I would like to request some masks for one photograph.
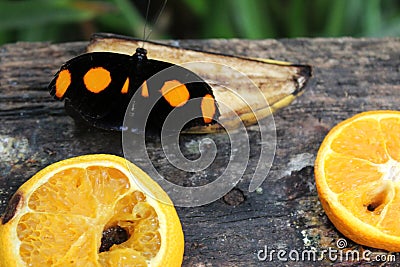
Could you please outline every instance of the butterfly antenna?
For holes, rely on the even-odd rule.
[[[162,13],[163,12],[167,2],[167,0],[164,0],[163,4],[160,10],[159,11],[157,16],[153,24],[154,25],[156,25]],[[149,40],[150,36],[152,32],[152,30],[151,28],[147,36],[146,35],[144,40],[146,41]],[[149,1],[150,3],[150,0]],[[146,15],[147,17],[147,14]]]
[[[146,30],[148,22],[148,18],[150,6],[151,4],[151,0],[148,0],[146,11],[145,20],[145,22],[143,30],[143,41],[142,48],[144,48],[144,41],[146,41]]]

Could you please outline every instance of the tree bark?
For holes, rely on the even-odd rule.
[[[362,263],[368,266],[379,266],[379,262],[354,262],[324,259],[320,261],[279,261],[276,253],[260,262],[256,254],[267,246],[269,251],[282,249],[288,253],[292,250],[300,252],[313,249],[320,253],[323,249],[338,249],[336,241],[343,237],[328,220],[319,202],[314,182],[313,167],[318,148],[328,131],[337,123],[362,111],[381,109],[398,109],[400,97],[400,38],[370,39],[366,38],[259,40],[193,40],[179,41],[179,45],[183,47],[250,57],[269,58],[313,66],[313,80],[303,94],[290,105],[274,114],[277,136],[276,152],[272,167],[260,190],[248,193],[248,185],[258,158],[258,152],[250,153],[250,162],[242,180],[229,194],[212,203],[199,207],[189,208],[177,207],[185,235],[185,249],[184,266],[308,266],[335,265],[358,266]],[[0,46],[0,212],[4,211],[7,201],[20,185],[45,166],[68,157],[93,153],[123,154],[120,134],[79,127],[67,116],[61,103],[52,99],[46,88],[54,74],[65,61],[85,51],[86,41],[60,44],[40,43],[17,43]],[[230,146],[220,145],[214,169],[185,175],[175,171],[174,181],[183,184],[193,183],[208,174],[219,173],[225,168]],[[159,142],[149,144],[149,155],[161,173],[169,173],[171,169],[159,148]],[[184,136],[181,141],[187,155],[195,157],[197,152],[190,152],[190,142],[201,139],[206,136]],[[252,149],[258,150],[257,132],[254,127],[249,127]],[[348,240],[347,249],[381,251],[360,246]],[[217,142],[226,142],[225,137],[216,137]],[[395,262],[385,266],[397,266]],[[396,256],[400,262],[400,256],[397,252]]]

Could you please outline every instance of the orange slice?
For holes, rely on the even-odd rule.
[[[390,251],[400,251],[400,111],[370,111],[355,116],[340,123],[331,130],[324,140],[319,149],[315,164],[315,178],[320,201],[327,215],[337,229],[347,237],[360,244]]]
[[[175,209],[167,195],[156,182],[136,166],[122,158],[110,155],[87,155],[61,161],[44,168],[19,188],[10,201],[0,223],[0,266],[150,266],[181,266],[183,256],[184,244],[182,228]]]

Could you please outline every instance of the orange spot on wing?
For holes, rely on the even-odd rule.
[[[147,98],[149,97],[149,93],[147,83],[145,80],[142,85],[141,94],[143,97]]]
[[[65,69],[61,71],[60,71],[56,80],[55,86],[55,90],[56,90],[55,94],[57,98],[62,98],[67,90],[71,83],[71,74],[69,70]]]
[[[190,97],[190,93],[185,85],[176,80],[172,80],[170,81],[166,81],[160,91],[167,102],[173,107],[178,107],[182,106],[188,101]]]
[[[84,76],[83,80],[86,87],[89,91],[94,93],[98,93],[106,89],[111,82],[111,78],[110,73],[109,71],[101,67],[97,67],[95,68],[91,68]]]
[[[209,94],[208,94],[204,96],[201,102],[201,108],[203,116],[203,119],[206,124],[211,123],[215,114],[216,110],[215,102],[213,96]]]
[[[129,77],[128,77],[125,82],[121,90],[121,93],[124,94],[128,93],[129,85]]]

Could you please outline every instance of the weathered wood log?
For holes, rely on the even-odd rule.
[[[400,38],[368,39],[339,38],[335,39],[294,39],[250,41],[246,40],[191,40],[175,42],[184,47],[244,56],[268,58],[312,65],[314,69],[314,83],[294,102],[274,115],[277,132],[277,149],[271,170],[259,191],[248,193],[247,187],[258,158],[257,153],[252,153],[249,165],[242,180],[231,193],[208,205],[192,208],[177,208],[184,228],[186,244],[184,266],[303,266],[338,265],[357,266],[362,263],[371,266],[379,266],[379,262],[332,260],[326,256],[320,261],[278,261],[277,253],[273,254],[273,263],[268,256],[265,261],[259,261],[257,253],[267,246],[269,251],[283,249],[288,253],[292,250],[301,251],[315,249],[320,257],[322,249],[338,249],[336,241],[343,236],[334,228],[325,215],[318,200],[313,177],[313,162],[319,146],[329,129],[340,121],[362,111],[378,109],[398,109],[400,94]],[[61,64],[84,51],[87,41],[61,44],[39,43],[17,43],[0,46],[0,212],[3,212],[7,201],[21,184],[39,170],[53,162],[73,156],[92,153],[106,153],[122,155],[121,138],[119,134],[78,127],[71,118],[66,115],[62,104],[53,100],[48,93],[47,85]],[[161,172],[171,172],[176,175],[173,180],[182,184],[190,184],[202,177],[223,171],[229,152],[229,146],[221,146],[215,165],[215,169],[186,175],[173,171],[159,150],[159,142],[149,143],[149,156]],[[196,152],[190,152],[190,141],[202,137],[184,136],[182,142],[188,146],[186,154],[195,158]],[[260,145],[257,140],[257,131],[250,126],[251,145],[257,150]],[[359,250],[369,249],[375,253],[383,251],[362,247],[348,240],[347,248]],[[397,266],[398,263],[389,263],[384,266]],[[225,137],[216,137],[221,143]],[[399,262],[400,255],[394,254]]]

